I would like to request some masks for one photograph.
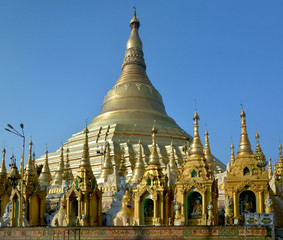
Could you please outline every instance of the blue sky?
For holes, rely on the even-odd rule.
[[[7,147],[7,163],[13,150],[19,161],[21,152],[21,140],[3,130],[8,122],[17,127],[23,121],[27,138],[32,135],[37,157],[43,155],[47,143],[49,152],[57,150],[70,136],[83,128],[86,119],[90,121],[100,113],[104,97],[116,82],[120,74],[127,40],[130,33],[129,22],[133,15],[133,6],[137,6],[137,15],[141,22],[140,35],[143,42],[145,59],[149,78],[162,95],[167,112],[183,129],[192,135],[195,98],[200,118],[200,133],[204,139],[205,123],[210,134],[211,151],[226,164],[230,159],[230,146],[232,137],[237,150],[240,134],[240,105],[242,101],[247,117],[248,134],[255,150],[255,132],[258,128],[261,145],[266,157],[271,156],[273,161],[278,159],[279,137],[283,138],[282,112],[283,70],[283,4],[283,0],[265,1],[258,0],[188,1],[96,1],[92,0],[76,1],[72,0],[10,1],[0,1],[0,104],[1,108],[0,127],[0,148]]]

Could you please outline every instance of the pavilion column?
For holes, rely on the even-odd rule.
[[[164,223],[165,222],[164,219],[164,198],[165,197],[161,196],[160,203],[160,208],[161,206],[160,213],[160,224]]]
[[[70,200],[71,199],[67,198],[67,223],[70,227],[71,222],[70,219]]]
[[[233,199],[234,213],[234,217],[238,217],[238,206],[236,197],[236,193],[234,191],[233,194]]]
[[[202,214],[205,215],[206,215],[206,194],[205,193],[201,196],[203,197],[202,208]]]
[[[260,206],[256,206],[257,211],[259,211],[259,213],[264,213],[264,208],[263,204],[264,206],[263,199],[263,193],[261,190],[258,194],[258,197],[259,201],[257,201],[259,205]]]
[[[154,218],[157,218],[157,207],[158,209],[157,203],[157,199],[154,199]]]
[[[167,194],[165,201],[165,220],[164,222],[163,220],[164,224],[169,225],[169,198]],[[171,206],[170,207],[171,209]]]

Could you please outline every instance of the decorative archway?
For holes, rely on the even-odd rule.
[[[186,197],[186,218],[189,219],[201,219],[202,217],[202,204],[203,204],[202,200],[202,196],[199,192],[193,191],[192,191],[188,193]]]
[[[146,198],[143,198],[141,208],[142,221],[142,225],[153,225],[154,209],[154,201],[149,197],[151,197],[150,194],[148,194],[144,197]]]
[[[256,196],[253,191],[248,190],[244,190],[239,196],[239,212],[241,217],[243,218],[246,212],[247,213],[255,213],[257,208],[256,207]]]
[[[71,224],[72,226],[76,226],[76,224],[78,217],[78,201],[76,197],[73,197],[71,201]]]

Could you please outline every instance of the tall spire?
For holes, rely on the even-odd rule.
[[[104,161],[103,166],[101,168],[101,172],[99,178],[103,182],[107,181],[108,174],[109,175],[113,173],[113,167],[111,159],[110,152],[109,142],[106,142],[105,150]]]
[[[274,169],[274,173],[275,173],[277,177],[281,176],[283,172],[283,161],[282,150],[282,146],[280,142],[279,149],[279,154],[278,163],[276,165],[276,173]]]
[[[80,167],[83,167],[90,168],[89,152],[88,139],[88,135],[89,131],[86,125],[84,132],[85,134],[85,138],[84,145],[82,158],[80,162]]]
[[[46,147],[45,156],[46,154],[45,158],[45,162],[44,164],[40,175],[39,178],[40,185],[44,186],[45,185],[49,185],[52,179],[49,167],[48,160],[48,151]]]
[[[209,140],[209,135],[207,130],[206,128],[205,135],[205,141],[204,154],[210,169],[211,169],[212,175],[215,171],[216,173],[216,163],[214,158],[211,152]]]
[[[234,146],[232,141],[231,147],[231,151],[230,166],[233,167],[234,165],[235,161]]]
[[[5,164],[5,157],[6,151],[4,147],[2,151],[3,155],[2,162],[0,171],[0,175],[2,176],[6,176],[7,174],[7,172]]]
[[[72,181],[74,177],[73,176],[72,171],[70,167],[69,158],[69,148],[67,145],[66,156],[66,162],[63,175],[63,179],[66,181],[70,182]]]
[[[142,154],[142,145],[140,139],[139,141],[139,145],[137,155],[137,159],[134,170],[133,174],[130,181],[132,183],[139,183],[144,174],[145,170],[144,161],[143,163]]]
[[[32,140],[30,140],[29,145],[29,155],[27,164],[25,169],[26,173],[30,173],[34,172],[34,168],[32,162],[33,164],[32,160],[33,162],[32,157],[32,144],[33,146]]]
[[[192,142],[190,146],[190,156],[195,154],[199,154],[203,155],[204,154],[203,150],[203,146],[200,139],[199,134],[199,127],[198,123],[199,119],[200,119],[196,109],[195,108],[194,118],[193,116],[194,124],[194,136]]]
[[[157,129],[155,125],[155,121],[154,124],[154,125],[152,129],[152,147],[148,165],[158,165],[158,166],[160,165],[158,153],[157,151],[156,140]]]
[[[130,22],[131,32],[130,36],[127,42],[126,48],[126,52],[124,62],[122,66],[122,70],[126,65],[131,64],[137,64],[141,66],[145,69],[146,67],[143,56],[142,46],[142,42],[139,36],[138,32],[140,25],[140,21],[137,19],[136,14],[136,10],[135,8],[134,15],[134,16]],[[139,53],[139,55],[133,55],[134,52]],[[133,58],[131,57],[135,56],[135,58]]]
[[[259,135],[257,131],[256,132],[256,136],[255,134],[256,141],[255,158],[257,161],[257,166],[261,168],[261,169],[263,172],[267,164],[265,156],[263,153],[259,143]]]
[[[58,165],[58,169],[57,169],[53,183],[53,185],[56,184],[60,184],[58,185],[62,184],[63,179],[64,163],[64,149],[62,145],[61,150],[60,159]]]
[[[272,169],[271,158],[270,156],[269,158],[268,171],[268,175],[269,179],[271,179],[273,175]]]
[[[122,72],[118,80],[111,90],[106,94],[101,111],[101,114],[92,121],[89,127],[102,124],[109,125],[113,123],[117,124],[118,123],[125,124],[125,119],[129,119],[130,121],[147,128],[151,126],[152,122],[151,118],[158,120],[162,126],[177,129],[180,131],[180,127],[178,127],[174,120],[167,115],[161,95],[152,84],[146,73],[146,68],[142,46],[142,42],[139,36],[139,31],[140,23],[135,12],[134,12],[134,16],[130,23],[131,33],[127,43],[124,61],[122,65]]]
[[[176,163],[174,150],[173,139],[171,142],[170,148],[171,152],[170,150],[170,156],[169,161],[170,171],[175,174],[177,174],[178,171]]]
[[[32,165],[35,173],[37,174],[35,162],[35,152],[33,152]]]
[[[241,115],[240,113],[241,121],[241,131],[239,147],[238,155],[249,155],[253,154],[253,152],[251,148],[251,145],[249,141],[248,135],[246,129],[246,121],[245,119],[246,115],[242,106]]]

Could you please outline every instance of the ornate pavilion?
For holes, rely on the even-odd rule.
[[[256,133],[257,145],[253,152],[248,136],[244,109],[241,113],[241,135],[238,152],[235,158],[233,144],[231,148],[231,159],[227,167],[211,153],[208,133],[206,129],[204,148],[200,138],[198,123],[200,119],[196,109],[193,117],[194,125],[194,135],[190,135],[180,128],[173,119],[166,114],[161,95],[154,87],[147,76],[141,40],[138,33],[140,25],[135,13],[130,23],[131,33],[127,43],[125,56],[120,77],[112,89],[106,94],[101,112],[84,130],[73,135],[57,152],[49,154],[47,150],[45,155],[35,161],[31,141],[28,160],[23,172],[18,170],[14,160],[10,170],[6,170],[4,148],[0,174],[0,206],[2,226],[142,226],[146,225],[163,226],[198,226],[236,225],[244,223],[246,213],[275,213],[275,224],[279,226],[283,225],[283,176],[283,160],[281,143],[279,149],[279,157],[273,173],[271,163],[267,166],[267,162],[259,144],[259,135]]]

